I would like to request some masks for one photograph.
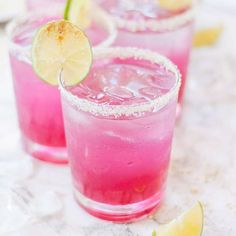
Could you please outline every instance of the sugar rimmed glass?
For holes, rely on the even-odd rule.
[[[15,93],[19,124],[21,131],[24,149],[31,155],[36,158],[44,161],[63,164],[68,162],[61,107],[60,94],[57,87],[52,86],[40,80],[33,70],[31,60],[31,46],[34,35],[39,27],[50,21],[60,19],[60,12],[57,8],[56,12],[50,11],[40,11],[25,15],[14,20],[8,25],[7,29],[9,44],[9,52]],[[109,46],[114,40],[116,36],[116,31],[114,26],[105,13],[97,6],[93,6],[95,12],[92,16],[92,25],[85,31],[91,41],[92,46],[96,48]]]
[[[155,12],[158,7],[158,0],[122,0],[118,1],[112,0],[96,0],[112,17],[118,29],[118,36],[114,44],[116,46],[129,46],[148,49],[158,52],[172,60],[178,67],[182,75],[182,84],[180,90],[178,104],[177,115],[180,115],[183,102],[188,69],[189,60],[192,47],[192,41],[194,29],[194,21],[197,5],[194,0],[192,6],[187,9],[174,13],[162,10],[161,10],[160,14]]]
[[[72,174],[75,198],[86,211],[95,216],[107,220],[119,222],[128,222],[136,220],[150,214],[159,206],[163,198],[171,152],[171,146],[176,114],[177,98],[181,80],[177,67],[164,57],[151,51],[134,48],[109,48],[94,51],[94,62],[90,73],[83,82],[75,86],[66,86],[66,79],[61,74],[60,84],[68,152]]]

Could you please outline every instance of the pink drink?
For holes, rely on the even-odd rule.
[[[194,24],[193,22],[194,16],[194,8],[186,9],[174,13],[160,8],[157,3],[157,0],[119,0],[121,1],[114,0],[98,0],[102,6],[111,14],[112,14],[119,29],[117,40],[115,41],[115,45],[120,46],[132,46],[149,49],[158,52],[172,60],[178,67],[182,75],[182,83],[179,94],[178,109],[180,111],[183,100],[185,86],[190,53],[192,46],[192,40]]]
[[[54,87],[42,81],[35,73],[32,67],[30,57],[30,47],[36,30],[47,22],[60,18],[53,16],[49,17],[48,15],[40,13],[34,13],[34,14],[15,21],[9,26],[10,48],[10,57],[18,114],[19,124],[21,131],[22,131],[23,143],[26,152],[39,159],[46,161],[57,163],[67,163],[67,156],[63,122],[60,98],[60,94],[57,87]],[[93,46],[108,44],[115,37],[108,34],[112,31],[112,26],[110,25],[102,27],[102,24],[97,24],[93,22],[91,26],[87,31],[87,34],[90,38]],[[108,32],[108,28],[110,28],[110,32]]]
[[[170,158],[172,138],[175,120],[177,97],[180,80],[178,73],[173,65],[154,53],[142,50],[121,48],[115,49],[111,48],[96,54],[94,64],[88,77],[79,85],[72,87],[61,87],[63,102],[63,108],[68,148],[75,190],[75,195],[79,203],[90,213],[100,218],[119,222],[135,220],[152,212],[160,203],[163,196]]]

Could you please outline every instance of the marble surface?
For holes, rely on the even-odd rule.
[[[200,20],[207,16],[212,22],[216,20],[224,23],[224,33],[219,43],[215,46],[198,49],[194,49],[191,60],[190,72],[185,105],[181,119],[177,124],[175,134],[173,151],[166,198],[162,207],[152,218],[132,224],[115,224],[99,220],[90,216],[77,206],[72,196],[69,170],[67,166],[58,166],[47,164],[34,160],[21,151],[19,133],[16,118],[16,114],[6,47],[6,38],[2,25],[0,29],[0,235],[7,236],[36,236],[47,235],[54,236],[58,235],[65,236],[151,236],[152,230],[160,224],[168,222],[199,200],[203,202],[205,209],[205,219],[204,236],[236,236],[236,147],[235,143],[236,131],[236,52],[235,44],[236,36],[235,26],[236,18],[232,12],[222,11],[216,8],[212,9],[205,8],[201,15]]]

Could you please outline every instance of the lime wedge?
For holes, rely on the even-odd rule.
[[[193,1],[194,0],[158,0],[160,6],[165,9],[171,11],[176,11],[181,10],[187,8],[192,5]]]
[[[170,223],[166,225],[160,227],[156,234],[156,236],[202,236],[203,226],[204,217],[203,208],[201,204],[202,203],[197,203],[196,205],[187,212],[182,215],[178,218],[174,220]]]
[[[91,1],[89,0],[67,0],[66,6],[64,12],[64,19],[69,21],[78,26],[79,28],[84,29],[88,28],[91,22],[91,11],[90,13],[91,7]]]
[[[92,62],[92,52],[90,44],[88,39],[84,33],[76,26],[69,22],[64,20],[59,20],[48,23],[41,28],[37,33],[34,39],[32,47],[32,59],[33,67],[37,75],[43,80],[52,85],[58,85],[58,78],[59,74],[63,71],[63,77],[65,80],[66,85],[74,85],[78,83],[84,79],[89,72]]]
[[[209,28],[203,29],[201,29],[195,33],[193,43],[194,46],[197,47],[210,46],[215,44],[219,39],[223,31],[223,26],[221,25],[217,26],[214,26]]]

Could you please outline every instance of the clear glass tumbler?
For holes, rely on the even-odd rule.
[[[188,8],[177,11],[169,11],[162,8],[158,4],[158,0],[97,0],[98,3],[110,14],[118,28],[118,36],[114,44],[116,46],[129,46],[148,49],[155,51],[167,57],[177,65],[182,75],[182,84],[180,89],[177,113],[180,114],[183,101],[185,86],[187,78],[187,72],[190,54],[192,47],[192,42],[194,27],[194,20],[196,9],[196,5],[195,3]]]
[[[77,86],[66,86],[66,78],[61,77],[60,89],[61,91],[68,152],[73,179],[75,196],[79,204],[87,211],[93,215],[108,220],[122,222],[133,221],[149,214],[158,207],[163,197],[171,152],[171,146],[176,114],[177,99],[180,85],[180,75],[176,66],[164,57],[151,51],[132,48],[111,48],[96,50],[94,54],[94,62],[90,72],[86,79]]]
[[[18,118],[23,140],[24,149],[35,158],[46,161],[56,163],[68,163],[65,138],[60,96],[58,88],[50,85],[41,80],[35,73],[31,61],[31,46],[35,33],[41,26],[50,21],[61,18],[60,14],[57,12],[43,12],[36,12],[19,18],[10,23],[8,27],[9,49],[10,59],[18,114]],[[105,13],[96,7],[90,27],[86,29],[86,33],[94,47],[105,47],[110,45],[114,40],[116,36],[116,31],[114,26]]]

